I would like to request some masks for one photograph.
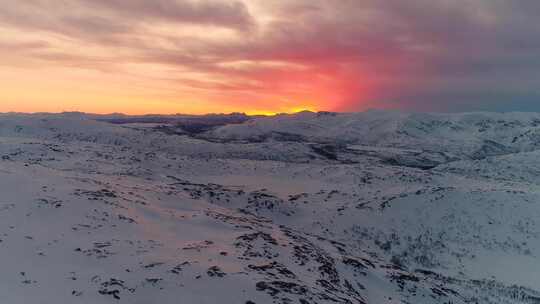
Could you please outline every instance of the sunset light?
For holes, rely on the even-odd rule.
[[[466,1],[467,5],[445,1],[414,0],[410,5],[397,1],[304,1],[212,0],[102,1],[77,0],[71,1],[37,0],[5,4],[0,12],[0,112],[80,111],[101,113],[120,112],[132,114],[157,113],[226,113],[230,112],[267,113],[293,112],[302,109],[334,111],[361,111],[369,108],[427,110],[486,109],[490,105],[509,110],[515,102],[533,108],[538,86],[504,76],[514,71],[523,56],[536,54],[523,35],[515,36],[506,30],[513,20],[528,20],[526,10],[511,10],[515,5],[509,1]],[[534,79],[535,72],[530,65],[519,65],[526,79]],[[514,103],[507,102],[505,96],[514,96]],[[487,68],[501,73],[483,73]],[[466,70],[460,78],[457,69]],[[517,15],[504,14],[508,9]],[[454,19],[446,16],[451,11]],[[499,46],[506,47],[501,54]]]

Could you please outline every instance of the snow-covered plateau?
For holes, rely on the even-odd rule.
[[[251,117],[240,114],[197,116],[105,116],[76,113],[50,114],[0,114],[0,303],[18,304],[99,303],[161,304],[176,303],[202,304],[225,303],[251,304],[382,303],[540,303],[540,113],[501,113],[421,114],[386,111],[369,111],[360,113],[306,112],[268,117]]]

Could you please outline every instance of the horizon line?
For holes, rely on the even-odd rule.
[[[252,113],[252,114],[244,112],[211,112],[194,114],[196,113],[156,113],[130,114],[119,112],[101,113],[78,111],[45,112],[41,111],[31,112],[26,112],[12,111],[4,112],[0,111],[0,115],[58,115],[75,114],[91,116],[125,116],[129,117],[156,116],[223,116],[242,115],[250,117],[271,117],[285,115],[293,115],[303,113],[309,113],[348,114],[374,112],[397,112],[407,114],[463,114],[486,113],[497,113],[501,114],[520,113],[540,113],[540,111],[490,111],[486,110],[466,111],[421,111],[415,110],[393,109],[370,108],[365,110],[355,111],[333,111],[321,110],[317,111],[309,110],[304,110],[292,112],[270,112]]]

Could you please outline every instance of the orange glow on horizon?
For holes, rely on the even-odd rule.
[[[54,113],[75,111],[100,114],[121,113],[132,115],[155,114],[196,114],[241,112],[251,115],[274,115],[282,113],[294,113],[304,111],[334,110],[334,106],[341,97],[339,87],[333,82],[323,82],[308,75],[299,73],[286,78],[281,73],[276,75],[264,75],[263,82],[274,84],[270,88],[258,89],[252,92],[222,91],[218,89],[195,89],[172,83],[156,81],[135,76],[104,73],[99,71],[53,67],[42,67],[32,70],[21,68],[6,67],[0,70],[0,82],[4,85],[0,95],[0,112],[47,112]]]
[[[367,93],[365,88],[359,88],[359,83],[366,82],[357,70],[351,72],[347,65],[341,65],[332,60],[327,61],[309,57],[309,52],[294,56],[287,53],[288,46],[279,44],[273,47],[263,39],[257,42],[262,46],[269,47],[264,52],[256,48],[245,54],[243,50],[250,47],[244,43],[257,38],[250,33],[228,28],[219,28],[186,24],[178,25],[165,22],[149,24],[136,28],[126,36],[122,33],[110,37],[114,43],[98,39],[102,33],[96,33],[96,37],[88,37],[80,33],[45,31],[37,32],[15,26],[7,27],[0,26],[0,112],[83,112],[100,114],[121,113],[131,115],[154,114],[196,114],[241,112],[253,115],[272,115],[305,111],[334,111],[342,109]],[[121,47],[115,43],[127,43]]]
[[[318,112],[317,108],[313,106],[297,106],[285,109],[281,109],[277,111],[261,110],[248,110],[244,111],[245,114],[250,115],[258,115],[269,116],[273,116],[281,114],[292,114],[301,112],[305,111],[314,112]]]

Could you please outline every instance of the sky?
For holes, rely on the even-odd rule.
[[[361,111],[372,108],[417,111],[540,111],[540,0],[335,0],[30,0],[20,1],[0,0],[0,112],[46,112],[79,111],[99,113],[121,112],[131,114],[158,113],[215,113],[244,112],[250,114],[267,114],[302,111]]]

